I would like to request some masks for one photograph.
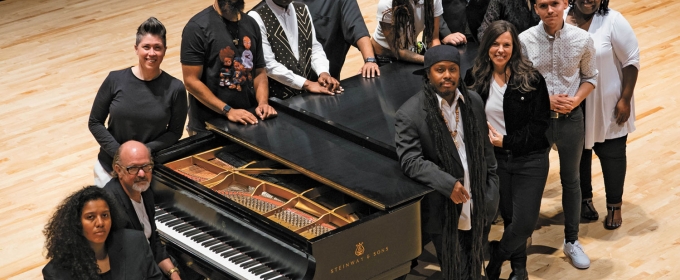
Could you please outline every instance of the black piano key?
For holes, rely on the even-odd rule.
[[[279,273],[275,272],[271,272],[267,274],[261,276],[262,279],[266,280],[271,279],[275,277],[280,275]]]
[[[193,237],[191,237],[191,239],[199,243],[203,242],[211,238],[213,238],[209,235],[204,233],[203,234],[199,234]]]
[[[266,266],[262,265],[262,266],[255,267],[249,270],[251,272],[256,275],[261,275],[266,273],[264,272],[271,272],[271,270]]]
[[[251,260],[245,262],[240,265],[242,267],[245,269],[247,269],[248,268],[256,265],[260,263],[255,260],[251,259]]]
[[[175,227],[173,229],[180,233],[185,232],[191,229],[194,229],[194,227],[190,225],[186,224],[182,224]]]
[[[155,210],[155,215],[158,216],[163,214],[167,214],[165,213],[167,212],[162,209],[158,208],[156,209]]]
[[[167,215],[165,215],[161,217],[157,218],[157,220],[163,223],[164,223],[171,220],[177,218],[169,214]]]
[[[176,225],[183,223],[183,221],[179,219],[175,220],[174,220],[167,223],[165,224],[169,227],[174,227]]]
[[[208,248],[219,243],[220,243],[220,241],[216,239],[212,239],[202,243],[203,246],[207,248]]]
[[[231,249],[231,247],[225,244],[221,244],[214,246],[209,249],[219,254],[220,253],[224,252]]]
[[[251,259],[251,258],[244,254],[230,258],[229,260],[235,264],[239,264],[244,262]]]
[[[194,230],[190,230],[183,233],[183,235],[187,236],[188,237],[201,233],[202,233],[202,231],[198,229],[192,229]]]
[[[221,254],[221,256],[226,257],[224,258],[228,258],[240,253],[238,250],[232,249],[234,250],[227,251]]]

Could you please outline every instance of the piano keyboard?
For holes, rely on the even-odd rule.
[[[159,232],[166,239],[178,245],[183,244],[183,248],[205,258],[217,267],[241,279],[283,280],[288,278],[273,270],[266,265],[266,261],[261,257],[251,257],[242,251],[247,251],[245,247],[236,245],[234,240],[227,240],[230,238],[225,236],[215,237],[218,233],[206,226],[195,225],[189,218],[184,218],[179,214],[175,214],[156,207],[155,221]]]

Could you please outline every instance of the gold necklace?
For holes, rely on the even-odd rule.
[[[457,140],[456,137],[458,133],[457,129],[459,121],[460,114],[459,110],[460,106],[460,104],[457,100],[455,108],[455,126],[453,131],[451,131],[448,121],[444,114],[443,110],[441,110],[441,113],[447,128],[447,129],[450,133],[453,139],[455,145],[457,149],[461,146],[460,145]]]

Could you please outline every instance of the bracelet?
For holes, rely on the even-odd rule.
[[[177,272],[179,275],[179,268],[175,267],[171,269],[165,274],[169,277],[174,273]]]

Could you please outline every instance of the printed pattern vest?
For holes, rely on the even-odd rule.
[[[298,3],[293,3],[297,19],[299,59],[296,59],[285,33],[276,16],[268,5],[265,4],[256,10],[262,19],[266,28],[267,38],[277,61],[285,66],[296,74],[311,80],[317,80],[311,66],[312,44],[312,23],[306,9],[304,4]],[[271,78],[268,78],[269,88],[269,96],[284,99],[306,92],[303,90],[297,90],[289,87]]]

